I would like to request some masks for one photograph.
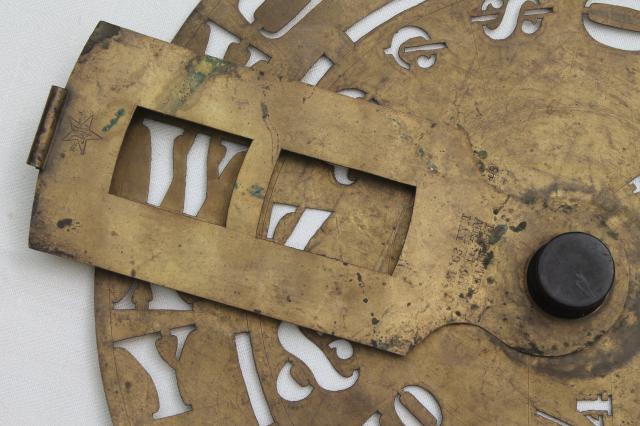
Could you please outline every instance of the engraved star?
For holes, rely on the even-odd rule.
[[[71,149],[73,151],[79,149],[81,154],[84,155],[86,147],[86,143],[89,141],[95,141],[103,139],[91,129],[93,118],[93,114],[84,120],[81,115],[79,120],[70,119],[70,125],[71,129],[68,134],[64,137],[64,141],[68,141],[73,142]]]

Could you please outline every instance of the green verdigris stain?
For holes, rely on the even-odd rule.
[[[120,108],[116,113],[115,116],[110,122],[110,123],[106,125],[102,128],[102,132],[105,133],[111,130],[119,121],[121,117],[125,115],[125,109]]]
[[[249,189],[249,193],[253,196],[259,198],[263,198],[264,196],[264,188],[258,185],[252,185]]]
[[[196,91],[201,84],[205,81],[206,77],[204,73],[197,71],[190,75],[190,90],[192,91]]]
[[[176,89],[175,93],[175,99],[172,109],[174,112],[181,108],[190,97],[199,90],[209,77],[222,74],[227,74],[236,70],[236,66],[232,64],[213,57],[206,56],[195,58],[189,62],[186,68],[187,72],[187,78],[185,82]]]

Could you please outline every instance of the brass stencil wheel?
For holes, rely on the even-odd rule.
[[[154,296],[147,283],[97,269],[95,295],[97,340],[104,386],[114,424],[253,424],[270,420],[254,410],[239,363],[238,336],[249,336],[255,366],[272,421],[278,424],[359,424],[379,416],[381,424],[402,424],[399,413],[404,408],[423,424],[486,425],[636,425],[640,416],[640,311],[639,278],[633,267],[640,261],[640,235],[636,230],[640,202],[628,183],[639,174],[640,124],[639,53],[612,48],[590,32],[591,25],[640,31],[637,11],[600,4],[585,7],[585,1],[540,0],[492,2],[483,0],[407,2],[407,9],[365,34],[355,24],[390,2],[382,1],[319,2],[267,0],[252,17],[241,15],[236,0],[202,1],[182,29],[174,42],[204,54],[217,25],[240,40],[229,45],[224,58],[241,65],[249,62],[255,49],[267,56],[253,68],[298,81],[323,57],[331,64],[317,85],[336,92],[350,90],[361,98],[437,122],[450,123],[465,133],[480,176],[504,195],[504,204],[495,206],[495,216],[504,234],[536,231],[516,219],[510,199],[520,201],[542,211],[571,212],[594,203],[583,215],[624,208],[633,212],[623,218],[602,216],[592,220],[594,231],[622,261],[616,263],[616,275],[627,278],[610,293],[600,310],[583,320],[585,336],[550,335],[548,347],[507,345],[487,328],[505,333],[528,333],[525,319],[505,321],[490,309],[483,311],[482,326],[454,325],[438,328],[404,358],[353,343],[353,353],[341,354],[332,337],[301,331],[342,379],[358,378],[340,391],[328,390],[319,372],[311,370],[304,354],[291,353],[277,333],[286,323],[185,295],[182,310],[154,310],[150,305]],[[162,411],[162,394],[136,357],[120,343],[144,335],[175,374],[184,411],[171,417],[153,416]],[[341,246],[322,246],[322,237],[315,237],[312,252],[338,257],[349,256],[382,272],[398,261],[391,243],[382,263],[373,255],[343,252]],[[147,201],[148,171],[142,170],[137,180],[128,175],[113,180],[130,199]],[[267,234],[268,216],[262,217],[260,230],[247,230],[241,218],[227,218],[226,209],[212,207],[204,213],[210,220],[244,232]],[[238,158],[216,182],[210,200],[227,199],[241,164]],[[287,373],[309,394],[299,401],[286,401],[278,391],[278,378]],[[184,171],[178,172],[161,208],[182,211]],[[300,217],[290,218],[275,229],[274,240],[284,244]],[[183,142],[176,140],[176,158],[188,151],[198,128],[186,130]],[[524,285],[520,294],[504,294],[496,304],[515,303],[529,296]],[[469,294],[451,295],[472,306],[476,289],[470,287]],[[272,200],[305,197],[284,188]],[[132,128],[133,138],[148,139],[141,122]],[[566,321],[544,316],[544,321],[569,329]],[[209,156],[216,165],[225,154],[221,148]],[[438,168],[431,158],[424,157],[424,168]],[[302,171],[317,171],[316,164],[301,164]],[[531,255],[548,240],[541,236]],[[148,152],[133,152],[125,155],[148,157]],[[400,217],[394,226],[407,226]]]

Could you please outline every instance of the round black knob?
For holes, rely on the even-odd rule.
[[[615,275],[615,267],[613,258],[609,249],[603,242],[589,234],[574,232],[558,236],[542,247],[530,261],[527,273],[527,286],[534,301],[546,312],[557,317],[570,319],[583,317],[595,311],[604,301],[612,287]]]

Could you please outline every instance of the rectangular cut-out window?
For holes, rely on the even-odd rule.
[[[118,157],[109,193],[134,201],[149,204],[173,212],[186,214],[214,224],[225,226],[229,205],[236,180],[250,145],[250,140],[138,107],[127,131]]]
[[[295,153],[283,151],[278,160],[267,191],[258,230],[258,237],[301,250],[307,251],[371,270],[392,274],[397,264],[406,238],[412,215],[416,188],[365,173],[330,164]]]

